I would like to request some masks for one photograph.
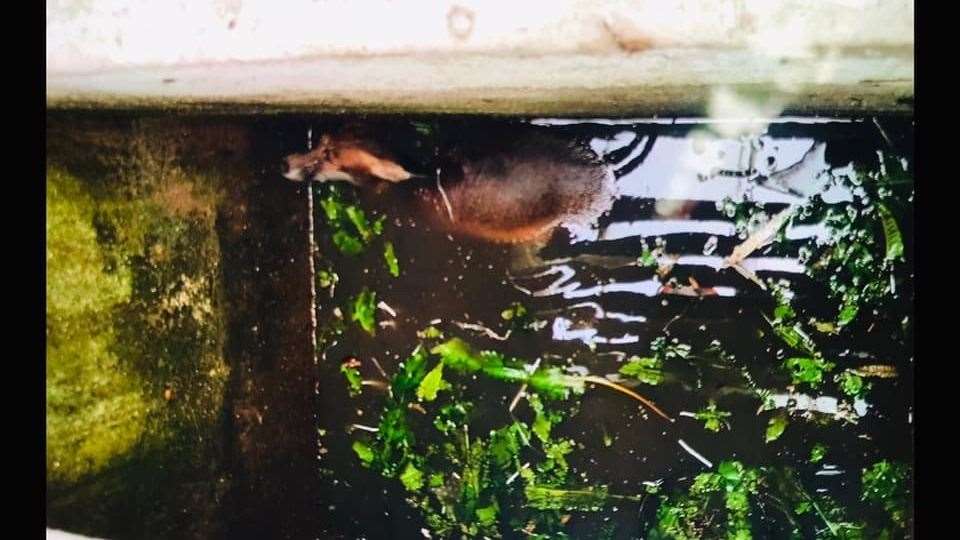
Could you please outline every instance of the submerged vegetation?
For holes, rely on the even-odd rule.
[[[903,271],[907,255],[900,224],[913,207],[913,179],[906,169],[905,161],[879,151],[879,166],[872,169],[861,166],[831,176],[823,192],[811,194],[802,203],[791,208],[787,217],[778,229],[774,243],[776,248],[788,250],[791,245],[798,249],[798,261],[805,265],[807,276],[822,284],[836,311],[811,320],[811,326],[826,334],[839,333],[867,314],[878,316],[889,308],[900,307],[893,312],[902,313],[909,304],[898,302],[909,278]],[[790,284],[770,281],[771,292],[778,302],[774,322],[790,324],[791,328],[773,327],[791,347],[800,346],[810,353],[810,340],[793,320],[797,316]],[[718,206],[730,217],[736,220],[738,230],[746,233],[771,220],[760,206],[748,200],[732,202],[728,199]],[[786,230],[799,226],[821,226],[825,232],[800,241],[788,238]],[[840,190],[849,196],[830,196],[830,203],[824,198],[828,190]],[[812,302],[801,302],[801,308],[812,308]]]
[[[358,205],[345,202],[344,197],[338,186],[330,186],[325,195],[319,201],[319,205],[322,211],[331,234],[331,240],[334,246],[343,254],[355,256],[363,252],[373,243],[375,238],[382,236],[386,215],[375,219],[370,219],[364,211]],[[392,242],[383,241],[384,263],[393,277],[398,277],[400,270]]]
[[[583,392],[586,378],[564,374],[557,368],[530,369],[493,351],[474,352],[464,341],[454,338],[429,346],[429,342],[417,346],[386,386],[386,403],[374,436],[355,439],[352,448],[359,462],[388,478],[397,478],[410,494],[410,502],[422,511],[434,534],[445,537],[453,535],[501,537],[506,531],[523,532],[533,537],[555,538],[561,535],[564,512],[590,512],[618,502],[641,502],[644,495],[611,493],[607,485],[584,486],[575,484],[566,458],[576,448],[573,440],[552,436],[553,430],[569,413],[553,404]],[[471,374],[480,374],[503,383],[523,384],[528,407],[525,415],[511,408],[504,416],[504,424],[485,433],[470,432],[477,422],[467,383]],[[420,422],[418,417],[433,414],[433,423]]]
[[[880,504],[891,517],[885,524],[851,520],[850,512],[842,507],[833,497],[823,494],[811,495],[800,482],[796,471],[786,467],[768,467],[750,468],[737,461],[726,461],[719,464],[715,473],[702,473],[696,476],[687,492],[678,492],[661,496],[656,525],[649,533],[650,538],[692,539],[699,538],[732,538],[746,540],[754,537],[755,522],[781,523],[777,528],[767,531],[767,535],[781,538],[838,538],[847,539],[890,538],[903,533],[905,525],[904,514],[907,510],[904,465],[880,461],[864,472],[861,482],[864,500]]]
[[[831,460],[847,459],[826,434],[835,426],[848,429],[866,414],[870,394],[898,375],[889,358],[891,346],[903,353],[909,348],[912,298],[911,249],[905,227],[912,202],[912,178],[903,162],[882,154],[880,167],[832,171],[824,190],[775,213],[752,200],[726,201],[717,208],[734,221],[740,240],[751,245],[734,264],[760,300],[741,318],[759,321],[755,338],[762,352],[751,358],[723,345],[702,325],[706,339],[682,339],[669,333],[673,320],[640,343],[640,353],[618,356],[612,373],[590,374],[601,357],[593,347],[583,347],[582,355],[534,353],[525,361],[508,354],[549,324],[536,318],[543,313],[514,300],[498,308],[500,333],[476,323],[426,322],[391,375],[374,359],[351,358],[340,366],[351,395],[374,405],[375,425],[353,425],[350,445],[356,462],[402,489],[404,499],[424,521],[424,537],[565,538],[578,518],[604,524],[604,534],[615,535],[618,524],[606,518],[625,507],[640,519],[646,538],[902,538],[911,536],[911,466],[875,451],[872,464],[844,484],[859,491],[856,500],[821,486],[824,478],[843,473]],[[600,482],[573,463],[598,463],[618,438],[621,419],[604,420],[596,441],[567,429],[592,402],[592,389],[619,396],[645,413],[636,417],[651,423],[651,437],[671,438],[692,425],[701,439],[746,438],[776,457],[760,464],[743,455],[723,456],[715,463],[680,444],[707,471],[654,482]],[[331,190],[322,203],[335,244],[343,255],[356,256],[383,234],[383,217],[371,221],[358,207],[344,203],[347,194]],[[805,273],[792,283],[782,278],[762,280],[741,264],[753,254],[787,254],[802,263]],[[375,336],[377,293],[361,282],[347,310],[363,331],[362,341]],[[701,390],[704,396],[674,418],[641,393]],[[661,278],[670,272],[665,240],[658,238],[650,249],[646,239],[634,265]],[[382,254],[389,276],[397,277],[403,255],[387,240]],[[465,330],[479,328],[486,337],[502,342],[496,349],[477,347]],[[796,238],[789,231],[808,226],[822,232]],[[720,373],[725,383],[715,385],[705,373]],[[823,196],[836,187],[850,197]],[[380,344],[363,341],[366,352]],[[744,417],[752,408],[757,418]]]

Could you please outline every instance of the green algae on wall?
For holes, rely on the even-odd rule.
[[[47,172],[47,448],[48,521],[55,525],[101,536],[142,536],[207,537],[228,483],[220,471],[224,393],[229,372],[223,357],[224,332],[219,244],[215,222],[219,193],[216,180],[180,166],[173,140],[135,130],[120,149],[102,147],[93,142],[73,155],[61,151],[50,156]],[[77,165],[92,151],[105,167],[92,169]],[[182,508],[192,508],[192,515],[185,515]]]
[[[131,450],[141,436],[150,406],[142,392],[137,377],[120,369],[119,360],[113,350],[116,335],[110,324],[111,311],[118,305],[129,300],[131,293],[130,272],[107,272],[104,268],[105,259],[98,245],[93,225],[94,203],[77,179],[60,170],[48,170],[47,195],[47,391],[47,475],[51,483],[69,483],[101,470],[113,459]]]

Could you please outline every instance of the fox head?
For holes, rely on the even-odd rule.
[[[377,156],[366,149],[362,143],[349,139],[336,139],[328,135],[324,135],[317,146],[311,151],[305,154],[294,154],[287,157],[282,169],[283,176],[289,180],[298,181],[310,180],[322,182],[331,181],[343,181],[357,183],[359,177],[366,176],[392,182],[399,182],[410,179],[412,175],[395,162]]]

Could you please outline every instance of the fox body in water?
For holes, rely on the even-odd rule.
[[[415,196],[425,213],[436,225],[454,233],[499,243],[519,243],[543,241],[560,225],[590,226],[612,206],[615,195],[613,176],[610,170],[586,144],[551,132],[547,129],[524,126],[511,126],[506,130],[477,131],[440,146],[437,157],[437,175],[428,177],[412,175],[369,141],[348,135],[327,135],[310,153],[293,155],[287,158],[284,176],[291,180],[346,181],[363,186],[379,180],[396,183],[411,180]]]

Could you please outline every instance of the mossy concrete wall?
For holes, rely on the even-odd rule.
[[[307,127],[296,126],[287,134],[267,118],[196,118],[53,111],[47,121],[46,335],[47,523],[57,529],[104,538],[301,538],[316,530],[315,366],[311,312],[307,186],[289,183],[277,174],[278,156],[301,141]]]
[[[616,115],[673,112],[712,114],[722,93],[763,97],[760,112],[910,111],[913,93],[913,3],[908,0],[834,0],[812,3],[795,0],[566,0],[547,2],[472,1],[406,3],[372,0],[344,3],[332,0],[296,1],[279,6],[268,0],[215,0],[177,4],[148,2],[119,6],[105,0],[62,0],[48,4],[47,73],[48,104],[57,107],[167,107],[195,110],[336,112],[340,111],[488,113],[532,115]]]
[[[48,143],[46,223],[46,423],[47,517],[51,524],[77,531],[124,537],[149,535],[199,537],[210,535],[216,506],[229,485],[197,480],[199,471],[222,465],[223,403],[230,370],[224,356],[226,334],[220,264],[220,244],[215,221],[219,198],[219,179],[180,167],[173,143],[142,128],[99,138],[97,133],[86,133],[86,145],[55,129],[56,142]],[[170,507],[193,506],[196,512],[189,520],[170,519]]]

